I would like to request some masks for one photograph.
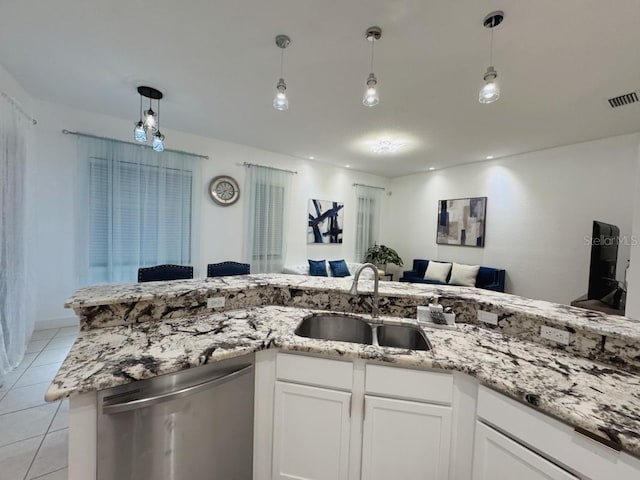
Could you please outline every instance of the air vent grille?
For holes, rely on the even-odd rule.
[[[608,101],[611,107],[614,108],[622,106],[633,103],[638,102],[638,97],[637,92],[632,92],[626,94],[615,97],[608,99]]]

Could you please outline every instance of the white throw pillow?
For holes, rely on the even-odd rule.
[[[449,281],[450,284],[465,286],[475,287],[476,281],[480,266],[475,266],[453,263],[451,277]]]
[[[452,267],[452,263],[446,263],[431,261],[430,260],[424,277],[424,279],[438,281],[443,283],[447,283],[447,277]]]
[[[285,266],[283,270],[283,273],[288,274],[305,275],[309,275],[309,265],[307,264],[305,265],[301,265]]]

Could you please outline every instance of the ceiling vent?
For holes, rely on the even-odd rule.
[[[632,92],[626,94],[615,97],[608,99],[608,101],[611,107],[614,108],[638,102],[639,101],[637,92]]]

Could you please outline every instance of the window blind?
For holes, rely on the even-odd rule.
[[[136,281],[138,267],[166,264],[196,265],[197,239],[198,197],[195,187],[199,181],[199,160],[176,152],[158,154],[147,149],[102,139],[90,139],[80,138],[84,148],[80,149],[79,162],[83,164],[81,180],[86,182],[86,188],[80,189],[84,194],[80,201],[87,203],[79,217],[84,218],[84,225],[80,230],[86,238],[86,249],[78,249],[87,256],[78,263],[86,265],[82,283],[103,283]]]

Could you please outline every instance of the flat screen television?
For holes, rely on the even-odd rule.
[[[618,282],[616,279],[616,271],[619,241],[619,229],[617,226],[594,220],[591,241],[591,254],[588,293],[588,299],[594,299],[599,300],[612,306],[617,309],[620,301],[620,295],[618,295]]]

